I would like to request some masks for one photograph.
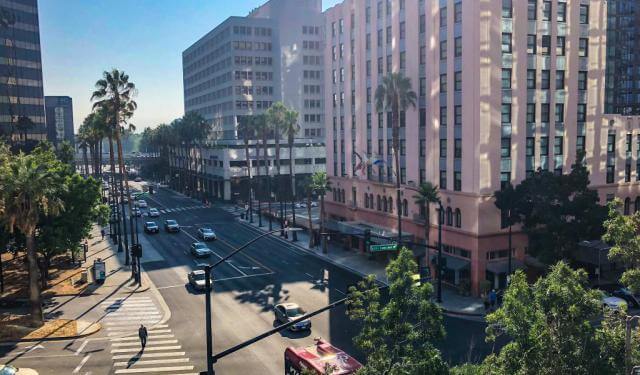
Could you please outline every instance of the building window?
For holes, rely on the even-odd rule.
[[[510,158],[511,154],[511,139],[508,137],[504,137],[502,138],[501,139],[501,158]]]
[[[400,53],[400,69],[405,69],[406,67],[406,53],[407,52],[403,51],[401,52]]]
[[[439,84],[440,89],[440,93],[446,93],[447,91],[447,75],[445,74],[441,74],[440,77],[440,86]]]
[[[557,38],[556,49],[556,55],[559,56],[564,56],[565,54],[565,41],[566,41],[565,37],[561,36],[558,36]]]
[[[527,103],[526,114],[526,122],[529,123],[535,123],[536,119],[536,104],[534,103]]]
[[[392,30],[391,26],[387,26],[386,31],[386,42],[387,44],[391,44],[392,38]]]
[[[402,210],[403,216],[408,217],[408,202],[405,198],[402,202]]]
[[[440,126],[447,126],[447,107],[445,106],[441,106],[440,109]]]
[[[420,78],[419,83],[419,96],[425,96],[426,94],[426,78]]]
[[[381,199],[380,195],[377,195],[377,205],[376,207],[379,212],[382,208]]]
[[[551,10],[552,6],[551,1],[543,1],[542,6],[542,20],[545,21],[551,21]]]
[[[634,212],[639,212],[640,210],[640,197],[636,197],[634,205]]]
[[[455,227],[460,228],[461,228],[461,210],[458,208],[455,209],[455,215],[454,213],[455,219]]]
[[[386,69],[387,73],[390,73],[392,69],[392,55],[387,55],[386,60]]]
[[[440,139],[439,148],[440,158],[446,158],[447,154],[447,140],[445,139]]]
[[[544,136],[545,137],[540,137],[540,155],[543,156],[548,156],[549,152],[548,141],[548,137]]]
[[[510,184],[511,178],[511,173],[509,172],[501,172],[500,175],[500,179],[501,189],[503,190]]]
[[[377,61],[377,71],[379,75],[383,74],[384,70],[383,62],[383,58],[381,57],[379,57]]]
[[[563,90],[565,86],[565,71],[563,70],[556,70],[556,90]]]
[[[578,104],[577,107],[577,122],[586,122],[586,108],[587,108],[586,104]]]
[[[461,173],[460,171],[456,171],[455,173],[454,171],[454,191],[461,191]]]
[[[550,54],[551,42],[551,36],[549,35],[542,35],[541,48],[541,54],[544,55],[548,55]]]
[[[383,125],[384,117],[382,112],[379,112],[377,117],[378,119],[378,127],[379,129],[383,128]]]
[[[631,203],[630,198],[626,197],[624,201],[624,215],[629,215],[630,213],[630,205]]]
[[[365,19],[367,24],[369,24],[371,19],[371,7],[369,6],[367,6],[365,10]]]
[[[512,34],[510,33],[502,33],[502,52],[505,53],[512,53]]]
[[[527,89],[535,89],[536,87],[536,70],[534,69],[528,69],[527,72]]]
[[[525,155],[528,157],[533,157],[535,152],[535,138],[533,137],[527,137],[526,140],[526,150]]]
[[[462,72],[460,71],[454,73],[454,90],[457,91],[461,91],[462,87]]]
[[[451,207],[447,207],[446,210],[446,225],[448,226],[452,226],[453,224],[452,210]]]
[[[609,184],[614,182],[614,177],[615,167],[613,166],[607,166],[606,169],[606,183],[608,183]]]
[[[580,5],[580,17],[579,17],[581,25],[582,24],[588,24],[589,22],[589,5]]]
[[[421,184],[425,182],[426,180],[426,170],[424,169],[420,169],[419,172],[419,183]]]
[[[454,22],[457,23],[461,23],[462,21],[462,3],[460,2],[458,2],[454,4]]]
[[[460,138],[456,138],[454,141],[454,158],[458,158],[458,159],[462,157],[462,141]]]
[[[502,0],[502,18],[512,18],[513,14],[513,11],[512,0]]]
[[[528,7],[527,12],[528,20],[536,20],[537,18],[537,0],[528,0]]]
[[[456,37],[454,40],[454,56],[457,57],[461,57],[462,55],[462,37]]]
[[[423,128],[426,127],[426,109],[422,108],[419,111],[419,126]]]
[[[585,152],[586,144],[585,140],[585,136],[577,136],[576,143],[576,151],[579,152]]]
[[[502,89],[511,89],[512,69],[510,68],[503,68],[502,71]]]
[[[462,124],[462,106],[460,105],[455,105],[454,108],[454,125],[457,126],[461,126]]]
[[[557,103],[555,106],[555,122],[558,123],[563,123],[564,121],[564,104],[560,103]]]
[[[343,34],[344,28],[344,21],[343,19],[339,19],[339,33],[342,34]]]
[[[560,2],[558,2],[557,5],[557,22],[566,22],[566,12],[567,8],[566,7],[566,3]]]
[[[550,70],[542,70],[541,73],[541,89],[546,90],[550,88]]]
[[[425,33],[426,31],[426,15],[422,14],[419,18],[419,32],[421,33]]]
[[[607,148],[607,152],[611,154],[615,153],[615,134],[609,134],[608,137]]]
[[[588,38],[580,38],[579,41],[579,56],[582,57],[587,57],[588,55]]]
[[[426,156],[426,140],[424,139],[420,139],[419,144],[419,156],[422,157]]]
[[[445,60],[447,56],[447,42],[448,41],[444,40],[440,42],[440,60]]]
[[[546,123],[550,122],[550,104],[548,103],[541,103],[540,108],[541,106],[541,121],[542,123]]]
[[[563,155],[563,137],[561,136],[556,136],[554,139],[554,155],[558,156],[559,155]]]
[[[581,90],[586,90],[587,88],[587,72],[585,71],[579,71],[578,74],[578,89]]]
[[[532,54],[536,54],[536,50],[537,38],[535,34],[528,34],[527,37],[527,53],[531,55]]]
[[[507,103],[503,103],[501,107],[501,122],[504,123],[511,123],[511,104]]]
[[[400,40],[405,39],[406,30],[405,27],[406,27],[405,22],[400,22],[400,28],[399,26],[400,34]]]
[[[419,64],[424,65],[426,62],[426,46],[420,46],[419,59]]]
[[[626,163],[625,166],[625,182],[630,182],[631,180],[631,165],[630,163]]]
[[[447,23],[447,7],[441,7],[439,11],[439,19],[440,27],[446,27]]]
[[[447,177],[446,170],[440,170],[439,179],[439,185],[440,189],[445,190],[447,189]]]

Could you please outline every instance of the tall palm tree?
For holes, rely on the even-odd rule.
[[[86,176],[87,178],[89,175],[89,167],[88,148],[90,147],[88,142],[80,133],[79,141],[80,141],[78,145],[79,149],[82,150],[83,156],[83,163],[82,174]]]
[[[260,160],[260,148],[258,143],[260,139],[265,140],[262,145],[266,144],[266,136],[264,133],[266,125],[265,114],[257,114],[252,116],[252,120],[254,135],[256,139],[256,160],[258,164],[256,170],[257,183],[256,192],[258,207],[258,214],[259,226],[262,226],[262,194],[264,194],[264,186],[261,175]],[[264,156],[265,168],[269,168],[266,165],[266,145],[265,146],[265,152]]]
[[[297,111],[293,110],[286,110],[285,117],[283,134],[287,136],[287,140],[289,151],[289,173],[291,193],[291,199],[292,221],[294,227],[296,223],[295,210],[296,191],[295,186],[294,161],[293,153],[294,139],[300,130],[300,126],[298,123],[298,119],[299,115]],[[293,231],[292,234],[292,240],[297,242],[297,232]]]
[[[401,73],[391,73],[382,79],[382,83],[377,87],[375,95],[377,113],[381,113],[384,110],[391,111],[392,115],[392,133],[393,151],[395,162],[395,174],[397,195],[396,199],[398,228],[398,236],[397,240],[398,246],[401,246],[402,232],[402,209],[400,185],[401,184],[399,150],[399,146],[400,112],[406,112],[409,107],[415,108],[417,98],[416,93],[412,90],[410,78],[406,77]]]
[[[265,173],[267,180],[267,200],[268,204],[269,226],[270,224],[269,230],[272,230],[271,209],[271,177],[269,169],[268,160],[268,140],[271,130],[266,114],[260,114],[255,116],[256,125],[256,129],[258,132],[258,134],[262,141],[263,153],[263,162]],[[258,172],[261,170],[258,168]]]
[[[315,172],[311,177],[311,182],[310,187],[312,191],[320,196],[320,227],[319,229],[321,236],[324,231],[325,210],[324,205],[324,197],[327,191],[331,191],[331,183],[327,176],[326,172]],[[321,241],[323,246],[323,252],[326,253],[327,251],[327,246],[326,241]]]
[[[278,199],[280,207],[280,224],[283,228],[283,207],[282,196],[280,190],[281,186],[280,175],[280,139],[285,123],[286,114],[288,110],[286,106],[281,102],[275,102],[267,111],[267,115],[275,142],[275,161],[277,180],[277,186],[276,191],[278,191]],[[280,233],[284,236],[284,231]]]
[[[415,203],[423,207],[425,214],[425,240],[427,256],[427,265],[429,262],[430,226],[431,228],[430,219],[430,207],[431,203],[436,203],[440,200],[438,190],[438,186],[434,185],[430,182],[423,182],[420,186],[416,194],[413,196]]]
[[[55,156],[45,154],[41,157],[34,154],[28,155],[20,153],[9,161],[5,161],[0,167],[0,191],[2,203],[0,207],[2,214],[6,220],[5,224],[10,233],[17,229],[26,236],[26,242],[29,273],[29,297],[31,308],[31,318],[34,325],[41,326],[43,322],[43,316],[41,296],[35,239],[36,227],[41,214],[57,214],[64,206],[57,196],[56,192],[60,184],[52,167]]]
[[[103,78],[97,81],[95,85],[96,89],[93,93],[91,99],[94,103],[93,108],[107,108],[111,116],[113,131],[117,147],[119,170],[121,176],[120,185],[128,198],[130,194],[127,174],[125,168],[122,147],[121,130],[137,108],[137,103],[132,99],[136,93],[135,84],[129,81],[129,76],[123,71],[116,69],[112,69],[111,73],[107,71],[103,72]],[[122,211],[125,245],[125,263],[129,265],[129,255],[126,234],[124,204],[122,204],[123,213]],[[132,202],[128,199],[129,210],[132,211]],[[131,232],[133,235],[133,222],[130,222]],[[122,184],[124,178],[124,188]]]
[[[245,150],[245,157],[247,168],[247,175],[249,186],[247,199],[249,206],[249,222],[253,223],[253,188],[251,170],[251,161],[249,151],[249,141],[255,138],[254,120],[252,115],[240,116],[239,119],[237,129],[238,136],[242,138]]]

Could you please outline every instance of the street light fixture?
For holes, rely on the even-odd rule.
[[[277,230],[266,232],[246,243],[233,251],[229,254],[222,258],[212,265],[208,264],[204,266],[205,278],[205,308],[206,330],[207,368],[207,374],[211,375],[215,374],[213,367],[214,360],[213,359],[213,338],[211,322],[211,295],[212,291],[211,282],[211,271],[216,267],[234,255],[261,239],[272,234],[280,232],[281,228]],[[292,232],[302,230],[299,228],[283,228],[282,230]]]

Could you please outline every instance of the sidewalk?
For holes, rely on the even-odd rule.
[[[388,283],[385,270],[386,263],[378,260],[371,260],[364,254],[360,252],[349,250],[345,250],[340,246],[330,242],[328,245],[328,251],[325,255],[322,251],[319,245],[309,249],[309,234],[305,231],[297,232],[298,242],[291,242],[291,233],[288,241],[275,236],[283,241],[286,241],[304,251],[311,253],[319,258],[324,259],[336,265],[350,270],[363,276],[373,274],[379,282],[386,284]],[[485,313],[483,300],[479,298],[463,296],[459,295],[456,291],[449,287],[443,285],[442,296],[443,301],[440,305],[444,309],[446,313],[453,315],[466,316],[475,320],[484,318]],[[258,228],[258,221],[254,217],[254,222],[250,223],[246,220],[238,218],[239,221],[260,231],[266,232],[268,227],[268,219],[263,218],[263,226]],[[231,205],[217,205],[230,212],[235,212],[237,206]],[[274,221],[274,229],[279,228],[277,221]],[[238,208],[237,212],[242,211]]]

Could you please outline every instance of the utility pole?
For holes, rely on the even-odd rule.
[[[206,330],[206,335],[207,371],[207,375],[214,375],[215,373],[213,369],[213,343],[211,307],[211,295],[212,291],[211,286],[211,276],[212,266],[208,264],[204,266],[205,278],[205,308]]]

